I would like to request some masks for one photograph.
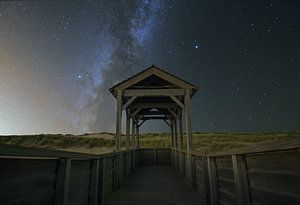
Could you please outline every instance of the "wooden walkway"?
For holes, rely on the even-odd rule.
[[[113,192],[107,201],[106,205],[154,205],[200,205],[200,199],[196,193],[185,182],[183,177],[178,174],[171,166],[142,166],[138,167],[134,174],[128,179],[126,179],[119,190],[115,192]]]

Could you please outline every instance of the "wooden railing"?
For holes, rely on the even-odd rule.
[[[238,151],[217,154],[207,154],[191,153],[192,164],[192,172],[191,176],[188,175],[186,166],[187,156],[187,152],[172,149],[172,164],[176,170],[186,177],[191,186],[195,188],[201,198],[203,204],[211,205],[228,204],[237,204],[241,205],[256,204],[260,204],[264,205],[269,204],[275,205],[290,204],[300,204],[300,138],[292,140],[268,145],[262,145],[254,147],[242,149]]]
[[[19,147],[6,145],[0,145],[0,204],[41,204],[45,205],[74,204],[88,204],[92,205],[104,204],[105,199],[114,191],[118,189],[124,178],[128,177],[135,168],[138,162],[137,158],[138,150],[133,150],[100,155],[93,155],[51,150]]]
[[[241,205],[254,204],[300,204],[300,138],[291,141],[278,143],[271,146],[265,145],[229,153],[214,154],[192,153],[188,156],[186,152],[173,149],[140,149],[100,155],[93,155],[33,148],[28,148],[5,145],[0,145],[0,204],[44,204],[66,205],[87,204],[92,205],[103,204],[112,192],[118,189],[125,179],[131,175],[137,165],[173,165],[176,170],[183,175],[194,189],[198,192],[203,204],[211,205],[224,204],[237,204]],[[191,159],[191,174],[187,174],[187,159]]]
[[[123,182],[125,178],[129,177],[138,164],[145,165],[155,164],[160,165],[171,165],[171,149],[145,149],[125,151],[118,153],[113,153],[98,155],[94,155],[42,149],[21,147],[8,145],[0,145],[0,204],[10,205],[17,204],[67,205],[84,205],[82,204],[96,205],[105,204],[105,201],[113,191],[117,190]],[[154,154],[151,160],[148,158],[151,151]]]

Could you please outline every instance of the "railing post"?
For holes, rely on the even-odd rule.
[[[116,154],[113,158],[113,190],[116,191],[119,187],[119,154]]]
[[[98,199],[99,205],[104,205],[105,195],[104,197],[105,189],[105,183],[106,167],[106,159],[104,158],[102,158],[101,162],[100,160],[99,168],[100,172],[99,170],[99,184],[98,195]]]
[[[67,205],[69,204],[69,200],[70,180],[71,161],[72,160],[68,158],[66,159],[59,159],[58,162],[58,167],[56,181],[55,200],[54,204],[57,205]]]
[[[204,203],[207,205],[211,204],[210,203],[210,186],[209,181],[208,168],[208,164],[206,159],[207,159],[206,157],[202,157],[203,168],[203,172],[204,186],[205,192],[204,194],[205,198]]]
[[[154,154],[154,165],[157,165],[157,149],[155,149],[153,150]]]
[[[248,184],[248,180],[246,167],[246,163],[245,159],[243,155],[232,155],[232,160],[234,176],[234,180],[237,193],[238,203],[240,205],[250,205],[250,201]]]
[[[98,203],[98,195],[99,177],[99,159],[94,159],[92,160],[91,161],[90,177],[90,181],[89,198],[89,205],[97,205]]]
[[[216,163],[216,162],[214,157],[207,157],[208,172],[210,192],[210,199],[211,205],[218,205],[218,198],[217,181]]]

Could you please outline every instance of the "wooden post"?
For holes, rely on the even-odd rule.
[[[157,149],[155,147],[153,151],[154,157],[154,165],[157,165]]]
[[[137,120],[135,125],[136,127],[136,149],[139,149],[139,142],[140,144],[139,139],[140,141],[139,136],[139,131],[138,120]]]
[[[178,119],[179,135],[179,140],[178,145],[179,143],[179,149],[182,150],[183,148],[183,134],[182,119],[182,109],[179,109],[178,115]]]
[[[117,107],[116,124],[116,134],[115,139],[116,147],[116,151],[119,152],[121,151],[121,131],[122,115],[122,92],[123,91],[119,90],[117,92]]]
[[[58,162],[57,176],[56,181],[55,196],[55,200],[54,204],[57,205],[68,205],[69,203],[69,199],[70,181],[70,177],[71,163],[71,159],[67,158],[69,159],[59,159]]]
[[[247,172],[246,168],[246,164],[245,159],[243,155],[232,155],[232,159],[234,176],[234,180],[237,193],[238,203],[240,205],[250,205],[250,201],[248,183]]]
[[[90,182],[89,197],[89,205],[98,205],[98,194],[99,176],[99,159],[93,159],[95,160],[91,160],[90,178]]]
[[[135,136],[136,135],[135,132],[136,126],[135,125],[135,121],[133,117],[132,120],[132,149],[135,149],[136,145]]]
[[[174,123],[174,132],[173,130],[174,136],[174,149],[175,147],[174,154],[174,163],[176,171],[178,168],[178,149],[177,134],[177,120],[175,117],[173,121]]]
[[[217,182],[216,164],[215,158],[211,157],[207,157],[208,175],[209,179],[210,195],[210,199],[211,205],[218,205],[218,201],[219,201],[218,197]]]
[[[126,150],[129,150],[130,148],[130,112],[127,108],[126,110]]]
[[[106,168],[105,163],[106,159],[105,158],[101,158],[103,159],[100,162],[99,168],[100,172],[99,177],[99,189],[98,196],[99,194],[98,200],[100,205],[104,205],[105,195],[104,196],[105,192],[105,186]]]
[[[174,127],[173,120],[170,120],[170,123],[171,127],[170,125],[171,133],[171,165],[173,166],[175,165],[174,158],[174,149],[173,151],[174,145]]]
[[[174,125],[173,120],[170,121],[171,127],[171,148],[174,148]]]
[[[192,134],[190,110],[190,90],[188,89],[186,89],[185,97],[184,100],[186,116],[186,126],[187,144],[187,170],[187,175],[190,180],[191,180],[192,174],[191,154],[192,148]]]
[[[135,168],[135,160],[136,162],[135,157],[136,159],[135,146],[136,146],[135,143],[136,145],[135,138],[135,121],[133,116],[132,121],[132,125],[131,123],[132,127],[132,161],[131,159],[132,163],[132,170],[136,169]]]

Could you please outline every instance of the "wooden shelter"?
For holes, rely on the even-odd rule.
[[[139,149],[139,128],[146,120],[163,120],[171,128],[172,144],[172,148],[183,149],[183,135],[182,116],[184,110],[185,112],[186,121],[187,147],[187,152],[190,153],[192,145],[192,131],[191,124],[190,101],[191,97],[195,94],[198,89],[196,86],[181,79],[161,69],[154,65],[121,82],[110,88],[110,91],[117,100],[116,131],[115,142],[116,140],[116,150],[118,153],[121,149],[121,125],[122,111],[126,109],[126,149]],[[131,135],[130,132],[130,125],[131,127]]]

